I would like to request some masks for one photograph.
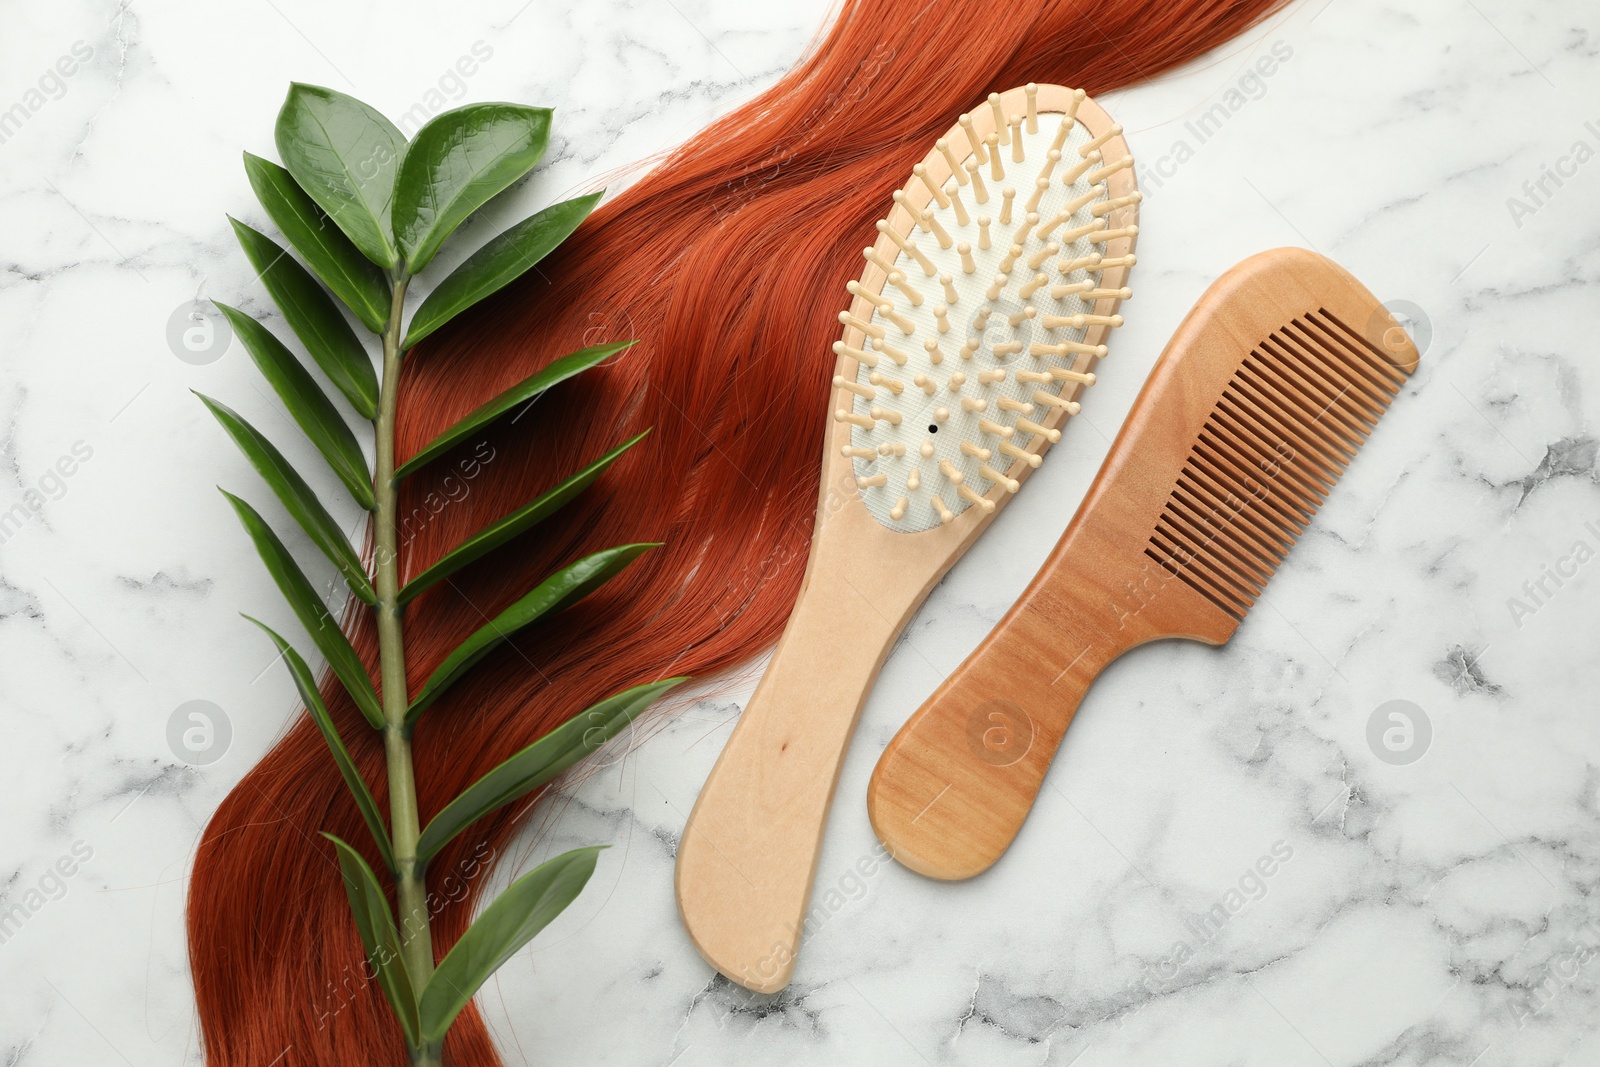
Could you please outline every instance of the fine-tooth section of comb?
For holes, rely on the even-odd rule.
[[[1150,376],[1073,521],[1028,589],[997,627],[911,718],[886,748],[868,786],[868,807],[874,828],[896,858],[916,871],[941,879],[970,878],[996,861],[1020,830],[1079,701],[1101,671],[1124,652],[1148,641],[1177,637],[1220,645],[1232,635],[1416,365],[1417,352],[1380,303],[1343,269],[1309,250],[1280,249],[1254,256],[1222,275],[1185,319]]]
[[[1090,385],[1128,291],[1139,197],[1128,147],[1108,114],[1080,90],[1043,84],[1020,86],[979,101],[928,148],[868,235],[861,275],[845,286],[814,530],[800,595],[760,683],[743,710],[683,829],[676,858],[678,908],[698,952],[729,979],[757,992],[774,993],[788,983],[806,924],[811,885],[842,761],[866,696],[896,639],[930,591],[1027,481]]]
[[[1406,378],[1376,347],[1327,310],[1319,307],[1272,332],[1247,353],[1202,426],[1145,548],[1145,554],[1235,620],[1241,620]]]
[[[890,529],[912,533],[953,522],[971,506],[990,514],[1060,436],[1059,424],[1079,410],[1078,394],[1096,380],[1091,367],[1106,354],[1105,334],[1123,323],[1116,306],[1132,296],[1126,284],[1140,194],[1133,189],[1112,197],[1109,179],[1131,167],[1125,154],[1108,163],[1102,155],[1121,127],[1092,132],[1075,117],[1085,95],[1075,90],[1058,114],[1039,113],[1037,85],[1025,89],[1023,111],[1006,114],[1002,96],[992,95],[986,116],[996,129],[980,137],[970,113],[937,146],[938,158],[918,164],[904,188],[893,193],[895,210],[877,224],[880,242],[864,251],[866,273],[846,286],[855,303],[839,316],[846,334],[833,348],[844,364],[834,384],[840,392],[834,418],[855,428],[840,453],[852,459],[857,489],[872,516]]]

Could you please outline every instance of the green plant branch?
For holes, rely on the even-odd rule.
[[[462,221],[533,168],[548,144],[550,110],[506,104],[469,105],[434,117],[410,142],[371,106],[326,88],[295,84],[279,115],[275,134],[284,167],[246,154],[246,171],[264,207],[310,270],[263,233],[236,221],[234,231],[295,335],[326,376],[374,429],[375,463],[370,471],[355,435],[299,358],[265,326],[234,308],[219,305],[258,368],[354,499],[374,517],[374,553],[368,571],[310,485],[267,438],[225,404],[200,397],[296,522],[377,615],[380,691],[293,556],[255,507],[225,492],[268,571],[367,722],[384,736],[390,809],[389,827],[322,700],[311,668],[289,643],[269,629],[395,884],[394,915],[385,888],[360,850],[330,834],[355,922],[380,989],[394,1010],[413,1067],[439,1067],[448,1028],[486,980],[576,897],[593,872],[598,848],[577,849],[557,856],[512,882],[436,965],[426,884],[428,862],[452,839],[485,814],[529,795],[607,741],[682,678],[652,681],[605,699],[487,772],[421,829],[413,761],[412,726],[442,692],[508,636],[588,595],[654,544],[621,545],[585,556],[550,575],[446,656],[412,701],[408,691],[402,614],[406,603],[437,581],[532,527],[580,492],[644,435],[619,445],[532,502],[473,534],[402,588],[397,482],[435,460],[509,411],[625,349],[631,342],[596,345],[554,360],[454,423],[399,467],[394,454],[398,385],[404,354],[416,341],[520,276],[575,229],[599,200],[599,193],[554,204],[488,242],[439,283],[402,330],[408,284]],[[328,289],[383,339],[379,374]]]
[[[427,897],[425,862],[418,859],[417,846],[421,830],[412,753],[412,729],[407,723],[408,697],[400,588],[397,492],[395,473],[395,432],[404,302],[409,279],[402,267],[392,283],[389,318],[384,334],[378,417],[375,424],[375,585],[384,735],[402,958],[415,988],[424,988],[434,969],[434,954]],[[413,1065],[438,1064],[438,1047],[411,1049]]]

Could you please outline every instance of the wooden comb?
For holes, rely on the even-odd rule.
[[[763,679],[746,706],[687,821],[677,852],[676,885],[681,920],[699,952],[726,977],[757,992],[772,993],[788,984],[806,927],[810,889],[840,767],[866,695],[900,631],[936,583],[1024,483],[1074,412],[1120,315],[1137,230],[1134,168],[1119,126],[1081,90],[1030,84],[991,96],[933,144],[880,222],[842,322],[815,531],[801,594]]]
[[[1088,687],[1110,662],[1133,647],[1161,638],[1185,638],[1215,645],[1226,642],[1419,359],[1414,344],[1380,303],[1347,272],[1319,254],[1287,247],[1258,254],[1230,270],[1206,292],[1168,344],[1069,528],[1017,604],[894,737],[869,781],[868,812],[877,834],[898,861],[929,877],[961,880],[985,871],[1009,847],[1027,816],[1057,748]]]

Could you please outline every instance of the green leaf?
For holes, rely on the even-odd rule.
[[[469,928],[442,961],[422,992],[419,1005],[420,1027],[423,1039],[432,1043],[442,1040],[447,1030],[484,982],[574,900],[592,875],[601,846],[578,849],[557,856],[511,884]]]
[[[396,478],[406,477],[490,422],[555,385],[599,363],[637,342],[628,341],[589,347],[556,359],[539,371],[473,411],[432,441],[397,469]]]
[[[245,169],[256,195],[271,219],[317,275],[372,332],[380,334],[386,329],[390,308],[390,289],[380,270],[364,256],[283,167],[245,151]]]
[[[603,195],[603,191],[554,204],[504,231],[470,256],[435,288],[423,302],[411,320],[402,348],[411,348],[462,311],[507,285],[533,266],[571,234],[593,209]]]
[[[224,490],[220,490],[232,505],[253,541],[268,570],[291,607],[359,708],[375,728],[383,729],[385,722],[375,691],[365,669],[344,634],[291,555],[270,527],[248,503]]]
[[[607,549],[584,558],[555,573],[487,624],[472,634],[447,657],[426,681],[407,711],[405,723],[412,724],[444,690],[486,654],[517,631],[545,615],[557,612],[587,595],[623,569],[640,555],[659,543],[638,543]]]
[[[309,486],[269,440],[232,409],[202,394],[195,392],[282,502],[286,509],[311,539],[340,571],[354,594],[368,605],[376,605],[376,595],[359,557],[334,520]]]
[[[224,314],[256,364],[307,436],[313,442],[359,504],[369,512],[375,505],[370,475],[355,436],[326,395],[292,353],[264,326],[250,316],[228,305],[214,302]]]
[[[343,778],[352,795],[387,868],[391,873],[397,871],[391,840],[376,800],[350,755],[325,704],[322,700],[310,668],[300,654],[279,635],[257,619],[246,615],[247,619],[265,631],[277,647],[288,667],[299,694],[314,722],[323,736]]]
[[[278,116],[274,139],[284,164],[302,188],[373,263],[392,269],[400,264],[400,254],[392,238],[391,220],[396,174],[405,151],[405,138],[389,120],[366,104],[348,95],[322,87],[293,83]]]
[[[325,832],[321,835],[334,844],[353,916],[381,988],[392,1007],[410,1044],[419,1045],[421,1028],[418,1000],[401,953],[401,942],[384,893],[369,865],[357,851],[334,835]]]
[[[272,239],[229,216],[229,220],[250,262],[290,326],[317,364],[363,417],[372,420],[377,415],[378,383],[371,359],[335,302],[305,268]]]
[[[393,213],[394,233],[410,274],[417,274],[429,263],[446,238],[474,211],[530,171],[546,151],[552,110],[502,103],[461,106],[434,117],[418,131],[401,164],[395,186]]]
[[[486,527],[451,551],[405,585],[399,592],[399,603],[403,605],[439,581],[509,540],[531,528],[557,510],[596,480],[617,458],[648,434],[648,430],[609,452],[528,504]]]
[[[418,845],[418,857],[425,862],[473,821],[532,792],[606,743],[664,693],[687,679],[681,676],[630,688],[587,709],[489,771],[437,814],[422,832]]]

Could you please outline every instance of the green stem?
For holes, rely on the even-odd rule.
[[[391,815],[391,832],[397,869],[398,922],[404,960],[413,987],[420,992],[433,972],[434,960],[424,865],[416,858],[420,829],[410,729],[405,723],[408,697],[399,588],[400,569],[394,447],[397,388],[401,364],[400,343],[403,305],[409,278],[402,270],[392,284],[390,317],[383,339],[383,359],[379,414],[375,428],[375,580],[382,702],[386,725],[384,733]],[[437,1045],[410,1049],[411,1063],[417,1067],[438,1067],[441,1061]]]

